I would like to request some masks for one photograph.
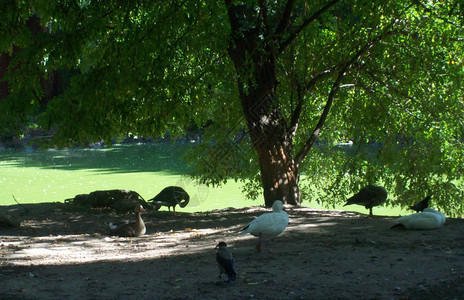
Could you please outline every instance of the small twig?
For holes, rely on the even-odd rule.
[[[25,210],[25,212],[29,212],[29,209],[28,209],[18,202],[18,201],[13,194],[12,196],[14,200],[21,208]]]

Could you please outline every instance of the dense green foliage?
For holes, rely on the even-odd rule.
[[[339,203],[362,185],[376,182],[385,185],[395,203],[404,206],[429,193],[437,205],[450,214],[463,214],[464,125],[461,117],[464,112],[462,85],[464,77],[463,62],[464,8],[460,1],[227,1],[89,1],[9,1],[2,2],[5,17],[0,20],[0,52],[11,54],[10,72],[4,77],[10,82],[10,94],[0,102],[2,121],[22,123],[33,114],[45,126],[57,128],[56,142],[62,144],[99,140],[110,141],[112,137],[131,132],[139,135],[180,134],[193,126],[205,129],[204,142],[187,156],[197,168],[199,178],[206,183],[218,184],[228,179],[245,180],[249,196],[256,196],[260,183],[260,172],[255,153],[249,141],[236,82],[249,74],[236,70],[228,54],[231,30],[226,9],[234,4],[236,11],[243,8],[240,28],[261,30],[255,51],[265,51],[273,33],[282,35],[282,51],[277,51],[276,70],[278,84],[274,105],[288,125],[295,125],[291,148],[296,159],[305,158],[298,170],[305,175],[302,182],[304,198],[329,204]],[[43,79],[66,71],[70,78],[67,90],[47,103],[46,107],[39,100],[45,95]],[[41,31],[33,33],[27,23],[33,16],[39,19]],[[288,8],[292,8],[286,31],[279,28]],[[308,141],[315,136],[319,138],[315,147],[308,147]],[[340,142],[353,141],[353,146],[340,147]],[[319,124],[320,136],[314,133]]]

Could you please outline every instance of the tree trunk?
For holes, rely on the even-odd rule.
[[[259,145],[255,148],[258,155],[260,165],[263,188],[263,192],[266,206],[271,206],[275,200],[281,200],[285,203],[295,205],[300,205],[300,196],[298,184],[299,180],[299,172],[287,150],[283,145]]]
[[[264,197],[266,206],[271,206],[275,200],[280,200],[287,204],[296,205],[300,205],[299,180],[299,170],[292,156],[292,134],[290,134],[284,119],[281,117],[279,109],[274,107],[277,101],[274,93],[275,89],[275,85],[269,85],[269,82],[276,82],[275,78],[269,77],[273,73],[267,73],[267,76],[260,76],[263,82],[257,82],[256,89],[253,89],[248,95],[242,94],[241,96],[250,136],[251,142],[257,153],[260,166]]]
[[[300,197],[298,185],[299,173],[297,165],[294,161],[291,152],[292,148],[293,130],[288,127],[279,109],[279,102],[276,96],[276,89],[278,84],[276,75],[277,41],[286,27],[292,5],[288,6],[289,10],[284,15],[284,19],[277,30],[279,34],[263,38],[262,31],[264,27],[269,28],[262,22],[266,22],[264,14],[257,17],[257,12],[254,7],[243,5],[234,5],[232,1],[225,0],[231,26],[231,38],[228,51],[237,71],[237,85],[248,128],[251,141],[257,153],[260,165],[264,196],[266,206],[271,206],[275,200],[282,200],[285,204],[300,205]],[[248,25],[255,22],[255,26]]]

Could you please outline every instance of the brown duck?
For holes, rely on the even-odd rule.
[[[135,222],[123,224],[119,226],[115,226],[110,223],[109,225],[111,229],[110,235],[124,237],[138,237],[146,233],[146,228],[144,223],[141,217],[141,212],[144,211],[143,206],[138,204],[136,205],[134,210],[135,212]]]

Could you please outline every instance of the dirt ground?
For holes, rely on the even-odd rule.
[[[138,238],[108,237],[107,222],[133,218],[131,215],[118,215],[105,212],[76,209],[68,204],[47,203],[27,206],[29,210],[20,228],[0,228],[0,299],[15,299],[464,299],[464,219],[448,219],[444,227],[436,230],[416,231],[391,229],[393,217],[369,217],[352,212],[317,210],[306,208],[285,208],[290,216],[290,224],[284,233],[272,241],[273,254],[267,253],[257,254],[254,249],[256,237],[238,235],[239,230],[255,217],[269,210],[264,208],[230,209],[201,213],[180,213],[177,217],[162,211],[145,212],[143,216],[147,226],[147,234]],[[226,241],[234,253],[238,276],[237,281],[229,283],[219,280],[214,247],[220,241]]]

